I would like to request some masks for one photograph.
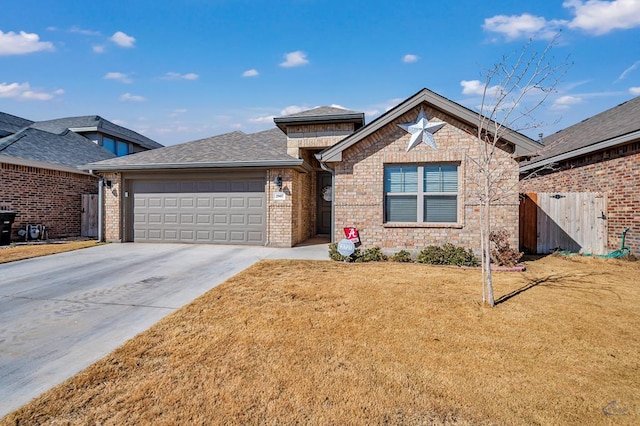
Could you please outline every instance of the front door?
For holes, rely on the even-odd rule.
[[[332,187],[332,178],[330,173],[326,172],[318,172],[317,179],[317,209],[316,232],[318,234],[324,234],[329,235],[331,232],[331,210],[332,212],[331,204],[333,188]]]

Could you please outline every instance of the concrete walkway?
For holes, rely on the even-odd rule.
[[[325,241],[313,240],[305,245],[291,249],[239,246],[169,244],[113,244],[0,265],[0,418],[87,367],[168,314],[178,309],[222,282],[263,258],[328,260],[328,249]]]

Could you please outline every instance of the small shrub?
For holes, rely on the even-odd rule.
[[[420,252],[416,260],[419,263],[424,263],[436,265],[474,266],[478,266],[478,260],[471,250],[456,246],[449,243],[447,243],[442,246],[431,246],[427,247]]]
[[[345,257],[340,254],[337,248],[337,243],[330,243],[329,246],[329,259],[337,261],[344,261]],[[362,255],[360,249],[356,248],[353,254],[350,255],[347,260],[349,262],[353,262],[357,261]]]
[[[361,262],[382,261],[386,261],[388,258],[381,250],[379,247],[373,247],[365,250],[360,256],[355,259],[356,262]]]
[[[412,258],[411,253],[405,250],[401,250],[397,252],[391,257],[391,261],[398,262],[412,262]]]
[[[497,231],[492,231],[489,236],[489,240],[495,246],[491,248],[491,257],[493,262],[501,266],[506,266],[510,267],[515,266],[522,257],[524,253],[518,251],[510,246],[508,232],[504,230]]]

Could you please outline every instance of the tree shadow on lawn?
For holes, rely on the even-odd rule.
[[[594,286],[586,286],[590,282],[583,280],[588,277],[611,275],[605,272],[596,274],[591,273],[577,274],[565,274],[549,275],[544,277],[527,279],[527,284],[511,292],[501,296],[495,300],[495,305],[503,303],[516,296],[533,288],[540,286],[551,288],[567,289],[585,292],[591,292],[601,290],[607,291],[613,294],[621,301],[620,296],[610,288],[606,288]]]

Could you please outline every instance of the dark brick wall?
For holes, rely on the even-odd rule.
[[[607,195],[608,248],[612,249],[619,248],[622,230],[626,227],[631,227],[626,240],[627,244],[637,256],[640,252],[640,142],[635,142],[584,156],[560,163],[553,172],[548,172],[538,177],[520,182],[521,192],[601,192]]]
[[[73,236],[79,236],[81,232],[81,194],[98,192],[97,179],[89,175],[78,174],[62,171],[4,163],[0,163],[0,208],[17,212],[12,234],[12,241],[18,240],[17,229],[24,229],[27,224],[42,224],[46,226],[50,238]]]

